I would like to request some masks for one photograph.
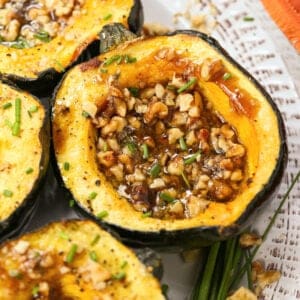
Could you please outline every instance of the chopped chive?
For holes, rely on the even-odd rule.
[[[77,244],[73,244],[71,247],[71,248],[68,254],[67,253],[66,261],[67,263],[71,263],[73,261],[78,248]]]
[[[32,113],[28,110],[27,112],[29,117],[32,118]]]
[[[98,242],[100,240],[100,236],[98,233],[94,238],[90,244],[91,246],[95,246]]]
[[[187,150],[187,146],[185,141],[184,138],[185,137],[180,137],[179,142],[181,150],[186,151]]]
[[[69,240],[69,235],[63,231],[61,231],[59,235],[60,235],[60,237],[66,240]]]
[[[34,105],[36,106],[32,106],[29,108],[29,112],[33,113],[38,111],[38,106]]]
[[[109,215],[107,211],[103,211],[99,213],[98,212],[97,217],[98,219],[102,219],[108,216]]]
[[[231,78],[232,76],[230,73],[226,72],[225,74],[224,72],[223,79],[223,80],[227,80]]]
[[[184,172],[182,172],[181,175],[186,185],[189,189],[191,188],[190,184]]]
[[[138,60],[134,57],[129,56],[131,55],[125,55],[124,58],[124,62],[127,64],[136,62]]]
[[[160,163],[155,163],[151,168],[150,170],[150,174],[152,178],[156,178],[159,174],[161,170],[161,168],[159,164]]]
[[[121,269],[124,269],[128,264],[128,262],[127,261],[123,261],[123,263],[121,265]]]
[[[28,41],[22,38],[18,38],[18,40],[11,43],[10,46],[11,48],[20,49],[29,48],[30,46],[28,42],[26,42]]]
[[[117,64],[121,64],[122,60],[123,60],[123,56],[120,56],[116,61]]]
[[[254,21],[254,18],[249,16],[246,16],[242,19],[247,22],[251,22]]]
[[[7,109],[11,107],[12,107],[12,106],[11,102],[8,102],[2,105],[3,110],[4,109]]]
[[[21,118],[21,100],[20,98],[16,98],[15,101],[15,121],[12,127],[12,134],[15,136],[19,136],[20,132]]]
[[[115,62],[119,60],[121,56],[119,55],[116,55],[112,56],[104,61],[103,65],[106,66],[110,65]]]
[[[33,172],[33,168],[29,167],[31,168],[29,168],[26,170],[26,174],[31,174]]]
[[[149,212],[145,212],[142,214],[142,218],[146,218],[151,217],[152,214],[150,210]]]
[[[186,90],[194,84],[196,83],[197,79],[198,78],[194,77],[192,78],[185,84],[177,90],[177,93],[180,93]]]
[[[96,262],[98,262],[98,257],[95,251],[90,251],[89,253],[89,257],[92,258],[90,259]]]
[[[102,73],[107,73],[109,71],[107,69],[101,68],[100,71]]]
[[[34,33],[34,38],[36,38],[42,41],[47,43],[51,40],[50,36],[48,32],[42,29],[43,30],[38,31],[35,35]]]
[[[145,142],[144,145],[143,143],[141,147],[142,149],[143,154],[142,157],[144,159],[148,159],[149,157],[149,151],[148,146]]]
[[[113,275],[112,274],[112,279],[117,280],[121,280],[125,278],[126,277],[126,273],[124,271],[120,271],[122,272],[117,273]]]
[[[165,201],[169,203],[171,203],[175,201],[175,198],[170,195],[170,194],[163,192],[162,191],[159,195],[160,198]]]
[[[9,273],[8,271],[10,277],[19,279],[22,278],[22,273],[21,275],[20,271],[12,269],[13,270],[9,270]]]
[[[184,159],[184,164],[187,165],[192,163],[197,160],[197,159],[201,154],[200,150],[195,153],[191,155]]]
[[[139,89],[135,87],[128,87],[128,89],[130,93],[133,97],[138,97],[139,95]]]
[[[70,199],[69,202],[69,206],[70,208],[74,207],[75,204],[75,200],[74,199]]]
[[[104,22],[105,21],[109,20],[112,16],[112,14],[111,13],[107,14],[107,15],[103,17]]]
[[[55,64],[59,67],[59,71],[61,72],[65,72],[65,69],[61,62],[60,62],[56,60],[54,60]]]
[[[65,171],[69,171],[70,167],[70,163],[68,162],[64,162],[64,165],[63,166]]]
[[[162,292],[165,297],[167,297],[168,289],[169,291],[169,286],[166,284],[162,284],[161,286]]]
[[[96,192],[92,192],[92,194],[91,192],[88,198],[88,200],[94,200],[96,198],[97,194]]]
[[[40,286],[36,285],[32,288],[32,296],[34,297],[38,297],[39,293],[39,287]]]
[[[136,143],[132,142],[128,142],[127,144],[126,142],[126,145],[131,154],[134,154],[136,152],[137,148],[137,147]]]
[[[3,195],[6,197],[12,197],[13,196],[13,192],[9,190],[5,189],[3,192]]]
[[[90,114],[88,112],[84,111],[82,112],[82,116],[86,118],[90,117]]]

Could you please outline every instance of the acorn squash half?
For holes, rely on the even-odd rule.
[[[10,230],[16,230],[24,221],[30,217],[32,209],[36,203],[35,194],[42,178],[46,171],[49,158],[49,118],[44,108],[37,99],[28,93],[17,89],[4,83],[0,83],[0,188],[0,239]]]
[[[165,299],[160,288],[159,282],[155,279],[149,270],[141,263],[132,250],[126,247],[94,223],[88,220],[68,220],[70,221],[52,223],[34,232],[26,234],[16,239],[3,243],[0,247],[0,260],[1,264],[0,273],[0,286],[1,292],[0,299],[57,299]]]
[[[68,24],[51,39],[48,32],[43,29],[33,35],[45,42],[31,47],[25,40],[25,45],[9,47],[0,39],[0,77],[8,79],[16,83],[21,87],[25,89],[38,90],[55,86],[51,82],[60,74],[64,73],[67,68],[77,61],[79,57],[88,46],[95,42],[99,41],[99,34],[104,26],[109,23],[115,22],[119,22],[134,32],[139,32],[143,21],[143,14],[140,0],[120,0],[112,1],[108,0],[102,1],[84,0],[81,9],[80,14],[72,20],[71,24]],[[35,24],[40,24],[39,18]],[[37,11],[37,18],[41,17]],[[30,8],[23,8],[27,11]],[[97,50],[96,55],[100,52]]]
[[[195,247],[207,244],[215,240],[225,239],[238,233],[254,219],[254,215],[273,195],[281,179],[287,158],[287,151],[284,126],[279,112],[271,98],[253,77],[232,59],[215,40],[201,33],[190,31],[178,31],[170,35],[135,40],[120,46],[115,50],[98,57],[89,62],[77,66],[68,72],[57,89],[53,111],[53,141],[57,163],[66,188],[71,192],[81,210],[99,221],[116,229],[125,240],[139,244],[163,247]],[[150,217],[134,209],[132,205],[114,189],[111,183],[112,178],[106,178],[99,168],[96,156],[96,129],[85,110],[89,107],[103,107],[107,104],[108,89],[114,79],[120,88],[141,88],[172,80],[174,74],[179,74],[186,78],[191,78],[212,107],[221,115],[221,119],[225,120],[235,128],[239,139],[246,149],[245,177],[236,196],[229,201],[211,201],[205,210],[193,217],[177,219],[171,218],[162,219]],[[129,57],[134,58],[132,63],[127,63],[119,57]],[[67,161],[70,165],[67,171],[63,166]],[[189,82],[183,89],[188,88]]]

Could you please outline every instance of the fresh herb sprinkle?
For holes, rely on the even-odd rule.
[[[3,195],[6,197],[12,197],[13,196],[13,192],[9,190],[5,189],[3,192]]]

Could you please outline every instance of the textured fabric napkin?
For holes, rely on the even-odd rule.
[[[300,52],[300,0],[261,0],[267,11],[283,32],[291,42],[294,47]]]

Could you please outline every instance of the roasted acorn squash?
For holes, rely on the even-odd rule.
[[[19,45],[14,46],[14,42],[5,42],[0,35],[0,76],[15,82],[21,87],[26,89],[39,90],[43,87],[48,87],[57,74],[63,73],[65,69],[74,63],[87,47],[94,42],[99,41],[99,34],[105,24],[116,22],[122,23],[127,27],[134,32],[139,32],[143,19],[143,14],[140,0],[130,0],[102,1],[84,0],[81,8],[79,16],[75,16],[73,21],[51,38],[48,32],[42,29],[34,34],[35,39],[45,41],[32,47],[26,41]],[[40,18],[43,12],[33,11],[32,14],[36,14],[36,18]],[[26,18],[30,13],[29,8],[23,8],[26,13],[23,17]],[[34,24],[41,26],[39,19]],[[59,8],[56,6],[52,13],[55,13]],[[65,15],[62,20],[64,25]],[[32,10],[38,10],[34,6]],[[12,47],[8,46],[12,43]],[[27,2],[23,5],[28,5]]]
[[[69,220],[71,221],[52,223],[38,230],[2,244],[0,248],[0,261],[1,265],[0,274],[0,299],[31,299],[35,298],[42,299],[142,299],[164,299],[158,282],[146,267],[138,259],[134,253],[119,242],[108,233],[92,222],[87,220],[81,221]]]
[[[36,98],[26,92],[20,91],[6,84],[0,83],[0,150],[0,239],[10,229],[15,230],[29,217],[36,202],[35,193],[42,178],[46,171],[49,157],[49,118],[46,113],[44,108]]]
[[[280,114],[271,98],[253,77],[232,59],[215,40],[201,33],[190,31],[178,31],[170,35],[136,40],[120,46],[115,50],[75,67],[65,76],[57,90],[53,110],[53,139],[56,158],[61,175],[66,187],[72,194],[78,206],[86,213],[99,221],[116,229],[124,239],[141,245],[164,246],[195,247],[207,244],[214,240],[225,239],[238,233],[254,219],[254,215],[273,194],[281,179],[287,156],[284,125]],[[134,209],[131,204],[112,187],[111,178],[107,178],[99,170],[96,157],[96,131],[92,120],[86,112],[90,108],[107,106],[108,90],[112,80],[116,80],[120,89],[133,87],[140,88],[172,80],[174,74],[179,74],[184,78],[193,78],[179,92],[193,84],[197,84],[202,94],[217,112],[230,124],[235,128],[239,139],[246,149],[245,177],[235,198],[227,202],[211,201],[205,210],[193,217],[181,219],[161,219],[148,217]],[[132,62],[128,63],[120,58],[132,57]],[[70,168],[64,169],[65,162],[70,163]]]

